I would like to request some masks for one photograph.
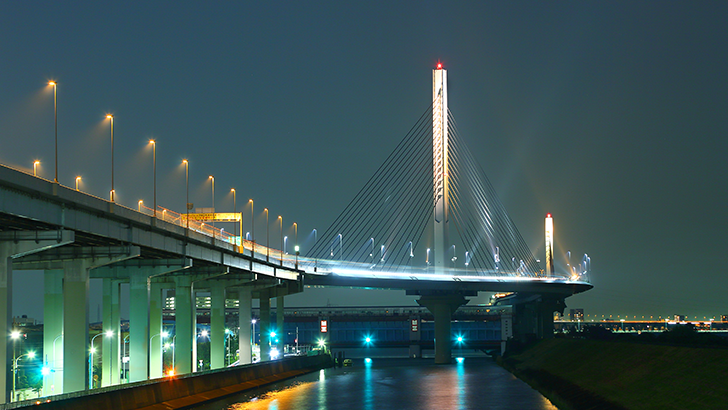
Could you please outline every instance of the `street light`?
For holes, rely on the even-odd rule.
[[[269,213],[267,208],[264,209],[264,210],[266,217],[266,229],[267,233],[266,252],[266,262],[269,262],[269,253],[270,249],[269,240],[269,221],[268,216],[269,218]]]
[[[153,215],[156,219],[156,211],[157,207],[156,196],[156,141],[153,139],[148,142],[153,145],[153,203]]]
[[[158,334],[156,334],[150,337],[149,343],[150,363],[150,369],[151,367],[151,360],[152,342],[153,338],[157,336],[160,336],[160,340],[165,338],[168,337],[168,332],[164,331],[163,331]]]
[[[315,249],[317,241],[317,229],[313,228],[312,232],[314,236],[314,249]],[[315,264],[314,268],[314,272],[317,272],[317,260],[318,259],[314,258],[314,262]]]
[[[231,188],[231,192],[233,195],[234,208],[233,213],[235,218],[236,210],[236,190],[233,188]],[[238,236],[237,235],[237,225],[235,225],[234,228],[234,237]],[[242,245],[242,225],[241,228],[241,240],[240,244]],[[242,217],[241,215],[241,219],[242,221]]]
[[[95,349],[93,345],[95,338],[101,335],[106,335],[108,338],[113,336],[113,330],[107,330],[109,331],[99,333],[94,336],[91,340],[91,344],[89,362],[89,389],[93,389],[93,356]]]
[[[114,177],[114,118],[113,114],[107,114],[106,118],[110,120],[110,125],[111,147],[111,185],[110,198],[111,202],[115,202]]]
[[[249,202],[251,206],[251,226],[252,224],[251,232],[252,250],[251,257],[254,257],[255,249],[254,228],[254,203],[253,199],[249,199]]]
[[[298,245],[295,245],[294,249],[295,251],[295,268],[297,271],[298,267],[298,260],[299,254],[300,249]]]
[[[75,185],[76,191],[79,191],[79,183],[81,182],[82,178],[81,176],[77,176],[75,180]]]
[[[189,210],[190,206],[189,201],[189,163],[187,159],[185,159],[182,161],[185,166],[186,184],[186,228],[188,231],[189,227]]]
[[[13,397],[11,398],[11,402],[15,400],[16,392],[16,382],[17,376],[18,362],[22,357],[27,356],[31,359],[35,357],[35,352],[31,352],[33,351],[23,354],[19,356],[14,360],[13,371]]]
[[[257,320],[256,319],[252,319],[251,321],[253,328],[252,327],[253,330],[251,336],[251,360],[252,362],[253,351],[253,347],[255,344],[255,326],[257,322]]]
[[[55,173],[54,182],[58,184],[58,149],[57,126],[57,81],[49,81],[48,84],[54,87],[54,111],[55,133]]]
[[[280,253],[281,251],[280,263],[281,267],[283,265],[283,261],[284,241],[282,231],[282,216],[279,215],[278,219],[280,223],[280,230],[281,246]]]
[[[37,177],[37,167],[40,163],[40,161],[39,160],[35,160],[33,163],[33,173],[34,177]]]
[[[230,346],[227,340],[231,337],[232,333],[233,332],[229,329],[225,329],[225,342],[224,340],[226,351],[226,356],[224,362],[224,363],[226,367],[229,363],[230,355]]]
[[[209,176],[210,181],[211,179],[212,187],[212,211],[213,215],[212,220],[212,227],[214,228],[215,226],[215,204],[214,185],[215,180],[214,176]],[[213,238],[214,236],[214,230],[213,231]]]

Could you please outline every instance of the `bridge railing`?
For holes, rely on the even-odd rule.
[[[548,276],[537,273],[526,275],[517,271],[494,270],[486,271],[477,271],[473,269],[453,268],[445,268],[440,273],[436,272],[433,266],[422,267],[404,266],[381,266],[363,263],[325,259],[318,259],[299,257],[298,264],[300,269],[310,274],[318,274],[325,275],[332,274],[355,277],[357,276],[370,278],[375,277],[385,279],[418,279],[457,280],[461,279],[484,280],[515,280],[541,282],[570,282],[589,283],[587,275],[571,276],[564,274],[555,274]]]

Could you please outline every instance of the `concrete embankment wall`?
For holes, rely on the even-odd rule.
[[[333,365],[330,356],[326,355],[293,357],[275,361],[197,373],[98,389],[91,392],[79,392],[49,397],[50,402],[43,402],[38,405],[35,400],[1,405],[0,409],[20,408],[31,405],[37,409],[54,410],[59,409],[116,409],[121,410],[144,409],[174,409],[199,403],[303,374]]]

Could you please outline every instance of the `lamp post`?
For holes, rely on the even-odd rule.
[[[215,180],[214,176],[210,175],[209,178],[211,180],[212,192],[212,211],[213,215],[212,220],[212,227],[214,228],[215,226],[215,203],[214,186]],[[214,230],[213,231],[213,238],[214,236]]]
[[[95,338],[101,335],[106,335],[108,338],[113,336],[113,330],[107,330],[109,331],[99,333],[94,336],[91,341],[90,355],[89,360],[89,389],[93,389],[93,356],[95,349],[93,345]]]
[[[298,267],[298,261],[299,253],[300,249],[298,245],[295,245],[294,249],[295,251],[295,268],[297,271]]]
[[[176,334],[175,334],[172,339],[172,344],[171,344],[173,352],[172,363],[172,367],[173,371],[176,367],[175,366],[175,348]]]
[[[254,203],[253,199],[249,199],[249,201],[251,208],[251,232],[252,250],[251,257],[254,257],[255,249],[254,227],[255,226],[254,221]]]
[[[14,360],[13,371],[13,396],[11,400],[11,402],[15,400],[16,392],[16,382],[17,376],[18,362],[22,357],[27,356],[31,359],[35,357],[35,352],[31,352],[33,351],[23,354],[19,356]]]
[[[57,81],[49,81],[48,84],[54,87],[54,113],[55,145],[55,171],[54,182],[58,184],[58,149],[57,126]]]
[[[257,321],[256,319],[252,319],[251,321],[252,325],[251,342],[251,361],[252,363],[253,352],[253,348],[255,344],[255,329]]]
[[[187,159],[183,159],[183,164],[185,165],[186,185],[186,229],[189,230],[189,207],[190,209],[189,202],[189,163]],[[187,234],[189,234],[188,231]]]
[[[153,139],[148,142],[153,145],[153,209],[153,217],[156,218],[156,211],[157,207],[156,196],[156,141]]]
[[[338,235],[340,243],[340,260],[343,260],[343,236],[340,232]]]
[[[232,333],[230,329],[225,329],[225,339],[224,341],[226,353],[224,364],[227,368],[228,364],[230,357],[230,348],[228,340],[231,336],[231,332]]]
[[[75,180],[75,187],[76,191],[79,191],[79,184],[82,179],[82,177],[81,176],[77,176]]]
[[[269,262],[269,253],[270,249],[269,240],[269,221],[268,216],[269,213],[267,208],[264,209],[264,210],[266,217],[266,229],[267,233],[266,252],[266,262]]]
[[[316,247],[317,239],[317,229],[313,229],[312,234],[313,232],[314,238],[314,248]],[[314,272],[317,272],[317,260],[318,259],[314,258],[314,262],[315,264],[314,268]]]
[[[236,190],[233,188],[231,188],[231,193],[233,194],[233,198],[234,206],[233,214],[235,217],[236,211]],[[237,235],[237,225],[235,225],[234,228],[234,237],[238,236]],[[242,246],[242,235],[241,238],[241,243],[240,243]],[[242,228],[241,226],[241,230],[242,232]],[[242,220],[242,215],[241,218]]]
[[[106,118],[110,120],[110,126],[111,148],[111,185],[110,198],[111,202],[115,202],[114,178],[114,118],[113,114],[107,114]]]
[[[53,342],[53,369],[55,370],[57,366],[56,361],[56,354],[55,356],[56,351],[55,344],[58,339],[63,337],[63,334],[58,334],[60,335],[56,336]]]
[[[151,370],[151,360],[152,342],[153,338],[157,336],[160,336],[160,342],[161,344],[161,339],[163,339],[167,337],[169,332],[163,331],[158,334],[151,336],[149,342],[150,368]]]
[[[284,238],[283,239],[282,228],[282,216],[279,215],[278,219],[280,223],[280,230],[281,246],[280,253],[281,251],[280,263],[281,267],[283,264]]]
[[[40,163],[40,161],[39,160],[35,160],[33,163],[33,173],[34,177],[37,177],[37,167]]]

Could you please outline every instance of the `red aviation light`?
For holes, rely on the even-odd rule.
[[[442,63],[440,62],[438,62],[436,68],[439,69],[437,70],[442,69]]]
[[[549,213],[547,213],[546,217],[549,218],[551,218],[553,216]]]

